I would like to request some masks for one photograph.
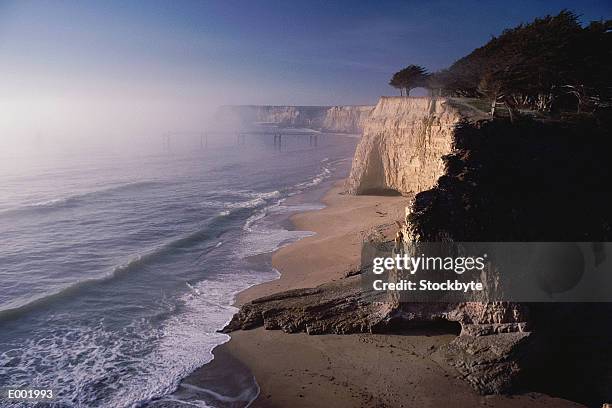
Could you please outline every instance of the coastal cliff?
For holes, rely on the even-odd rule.
[[[393,297],[381,292],[374,293],[363,290],[361,270],[340,280],[311,289],[294,290],[258,299],[244,305],[225,329],[228,332],[262,326],[268,329],[280,329],[287,332],[306,332],[310,334],[335,333],[339,334],[371,332],[384,333],[398,328],[426,324],[441,324],[452,328],[459,336],[439,358],[457,367],[466,380],[482,393],[501,393],[511,388],[519,371],[518,357],[528,337],[528,311],[524,306],[513,304],[451,303],[402,303]],[[419,98],[383,97],[364,122],[364,132],[355,154],[348,184],[349,191],[354,194],[373,194],[386,193],[392,190],[403,195],[414,195],[435,187],[448,168],[444,158],[454,150],[456,130],[460,123],[475,116],[472,109],[445,98]],[[469,348],[476,343],[480,344],[479,352],[473,353],[467,358]]]
[[[612,237],[612,216],[607,205],[611,200],[612,167],[609,161],[611,120],[609,111],[602,110],[592,115],[577,115],[545,120],[523,117],[513,122],[502,119],[491,120],[460,99],[431,100],[427,98],[383,98],[371,115],[356,153],[348,185],[349,192],[363,194],[391,189],[413,197],[407,204],[402,237],[404,253],[410,253],[414,242],[573,242],[608,242]],[[612,399],[612,356],[604,339],[609,337],[610,304],[511,303],[507,302],[485,303],[473,302],[441,305],[400,302],[392,297],[386,301],[390,319],[405,324],[446,320],[461,323],[461,333],[445,350],[444,360],[455,367],[467,381],[482,393],[508,392],[520,386],[587,402]],[[598,356],[597,361],[583,356],[587,348]],[[569,361],[575,369],[567,371],[562,363]],[[581,378],[592,378],[587,386]],[[406,278],[399,273],[395,280]],[[589,315],[591,323],[583,321]]]
[[[406,216],[403,220],[403,251],[410,254],[412,242],[466,242],[609,241],[612,237],[612,216],[608,208],[612,195],[608,192],[612,177],[608,156],[611,149],[609,115],[601,115],[542,121],[525,117],[513,122],[503,119],[491,120],[464,100],[449,98],[411,98],[383,97],[363,123],[364,133],[356,151],[347,187],[350,193],[367,195],[394,192],[406,196]],[[433,352],[431,357],[454,368],[474,389],[483,394],[507,393],[522,389],[536,390],[588,403],[611,399],[612,355],[606,341],[610,326],[610,306],[548,303],[534,304],[503,302],[424,303],[400,301],[394,296],[364,292],[361,270],[354,270],[335,281],[315,287],[289,291],[257,299],[243,305],[226,328],[227,332],[258,327],[313,334],[386,333],[427,325],[449,325],[458,336],[449,344]],[[388,245],[389,236],[373,235],[363,238]],[[585,350],[592,350],[598,359],[585,358]]]
[[[333,106],[326,110],[322,125],[322,129],[330,132],[347,133],[362,133],[365,125],[366,124],[373,109],[373,106]]]
[[[364,124],[363,138],[357,148],[348,182],[348,192],[355,194],[366,194],[392,190],[404,195],[430,189],[444,172],[443,156],[451,152],[454,127],[464,118],[457,108],[452,106],[446,98],[433,99],[429,98],[382,97]]]
[[[305,128],[319,131],[356,134],[362,132],[364,124],[373,108],[372,106],[361,105],[339,106],[276,106],[254,105],[240,105],[236,106],[221,106],[217,113],[217,120],[227,126],[246,128],[261,125],[275,126],[293,128]]]

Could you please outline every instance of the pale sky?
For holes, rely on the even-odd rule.
[[[582,21],[612,17],[610,1],[494,1],[486,2],[426,1],[162,1],[0,1],[0,141],[13,143],[61,137],[82,140],[126,140],[160,134],[167,130],[191,130],[206,127],[208,115],[215,107],[225,104],[299,104],[303,105],[372,104],[382,95],[396,93],[386,84],[392,73],[411,62],[436,70],[447,66],[504,29],[568,7],[582,15]]]

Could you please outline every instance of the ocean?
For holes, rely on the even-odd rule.
[[[346,175],[358,139],[345,136],[320,134],[315,146],[309,136],[284,136],[280,148],[269,135],[248,135],[241,140],[222,140],[202,150],[199,146],[173,146],[148,153],[127,155],[91,151],[86,154],[70,154],[33,162],[18,171],[12,166],[0,166],[0,350],[0,387],[53,389],[55,407],[121,407],[144,406],[174,392],[183,378],[212,359],[211,349],[230,338],[218,332],[237,310],[232,305],[236,293],[250,286],[279,277],[264,255],[311,233],[291,230],[286,221],[291,213],[320,208],[319,202],[289,203],[288,199]],[[188,405],[211,406],[211,402],[192,400]],[[217,396],[216,400],[231,400],[231,396]],[[32,406],[16,403],[7,406]]]

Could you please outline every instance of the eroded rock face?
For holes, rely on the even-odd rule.
[[[373,108],[372,106],[277,106],[242,105],[240,106],[222,106],[217,113],[217,120],[225,126],[247,128],[257,125],[274,125],[282,127],[305,128],[328,132],[361,134],[366,120]]]
[[[364,293],[361,285],[359,276],[352,276],[337,282],[328,283],[312,289],[299,289],[287,291],[257,299],[242,306],[239,311],[222,331],[246,330],[262,326],[267,329],[274,330],[282,330],[287,333],[304,332],[311,334],[342,334],[370,332],[377,326],[384,323],[388,315],[388,311],[383,303],[384,297],[381,293]]]
[[[373,109],[373,106],[333,106],[326,111],[322,125],[322,129],[329,132],[350,133],[358,134],[362,132],[367,121]]]
[[[464,117],[444,98],[382,97],[364,124],[364,134],[357,148],[347,186],[349,192],[355,194],[364,194],[386,190],[394,190],[404,195],[419,192],[433,187],[438,179],[444,172],[443,156],[451,152],[454,126]]]
[[[439,180],[444,178],[448,170],[447,157],[455,151],[457,143],[456,136],[457,128],[471,118],[469,113],[451,100],[443,98],[381,98],[365,124],[363,137],[357,149],[347,187],[352,194],[374,193],[386,190],[394,190],[404,195],[416,195],[422,202],[427,192],[438,187]],[[445,360],[456,368],[475,389],[485,394],[509,391],[514,385],[521,373],[523,349],[528,348],[531,327],[528,306],[506,302],[490,303],[478,302],[456,303],[426,303],[400,302],[395,294],[390,293],[385,300],[388,312],[387,321],[406,325],[440,321],[458,322],[461,326],[461,335],[445,350]],[[404,245],[410,247],[411,241],[423,238],[414,234],[415,227],[408,224],[403,231]],[[407,216],[412,212],[413,203],[407,202]],[[446,239],[453,239],[451,230]],[[452,208],[446,216],[452,218]]]
[[[496,394],[510,392],[517,377],[519,377],[523,369],[522,364],[526,356],[529,346],[529,338],[532,333],[526,332],[498,334],[494,336],[480,336],[462,335],[458,337],[440,351],[443,360],[448,364],[456,368],[465,380],[477,390],[483,394]]]
[[[224,127],[233,128],[248,128],[260,124],[268,124],[286,127],[296,127],[317,128],[321,127],[325,112],[330,108],[326,106],[276,106],[254,105],[233,105],[229,106],[222,106],[217,110],[216,121]]]
[[[452,366],[478,391],[484,394],[507,392],[511,390],[523,369],[523,363],[529,343],[530,332],[526,331],[527,309],[519,305],[471,302],[458,304],[440,303],[410,303],[399,309],[389,302],[384,292],[365,292],[358,274],[341,280],[322,285],[315,288],[292,290],[257,299],[244,305],[223,330],[226,334],[236,330],[247,330],[262,326],[269,330],[282,330],[288,333],[303,332],[313,335],[325,334],[384,333],[393,332],[399,328],[407,329],[447,321],[459,322],[461,329],[460,335],[449,344],[437,352],[436,359]]]
[[[526,332],[530,329],[529,322],[529,309],[524,305],[515,303],[501,302],[484,303],[480,302],[450,303],[411,303],[391,306],[392,318],[410,322],[433,322],[439,320],[443,320],[460,323],[461,327],[460,335],[477,336],[483,336],[503,333],[520,332]]]

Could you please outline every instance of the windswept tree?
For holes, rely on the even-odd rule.
[[[410,90],[419,87],[423,87],[427,86],[427,80],[429,76],[426,69],[417,65],[409,65],[409,66],[395,73],[390,80],[389,85],[400,90],[400,96],[404,95],[409,96]]]
[[[509,110],[528,109],[544,112],[573,109],[589,111],[602,104],[609,104],[612,97],[612,89],[609,79],[612,75],[612,65],[608,64],[612,56],[612,21],[599,21],[583,27],[575,13],[563,9],[559,14],[536,19],[532,22],[509,29],[454,63],[448,69],[432,74],[429,85],[440,94],[467,97],[485,97],[491,100],[493,105],[497,102],[505,104]]]
[[[513,95],[515,81],[517,81],[517,73],[511,70],[511,66],[506,68],[507,69],[494,72],[490,71],[484,73],[477,88],[478,93],[484,96],[491,101],[491,106],[490,115],[494,118],[497,105],[500,104],[506,105],[511,122],[518,113],[517,103]]]

